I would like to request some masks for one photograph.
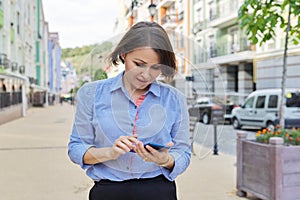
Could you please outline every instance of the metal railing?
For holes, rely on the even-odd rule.
[[[2,109],[10,106],[15,105],[22,103],[22,92],[18,91],[20,92],[0,92],[0,108]]]

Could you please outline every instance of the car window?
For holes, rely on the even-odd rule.
[[[268,108],[277,108],[278,102],[278,95],[270,95],[268,103]]]
[[[246,108],[253,108],[254,97],[252,97],[247,100],[245,101],[247,102],[245,102],[243,107]]]
[[[266,107],[265,106],[265,100],[266,96],[258,96],[257,99],[255,108],[259,108],[258,109]]]
[[[289,107],[300,107],[300,93],[288,93],[286,96],[286,106]]]

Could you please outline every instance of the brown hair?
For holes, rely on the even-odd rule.
[[[148,47],[152,48],[159,56],[162,73],[168,80],[171,80],[174,76],[176,72],[176,60],[171,43],[167,34],[165,30],[158,24],[154,22],[139,22],[130,28],[128,32],[124,35],[114,50],[109,56],[108,58],[111,63],[118,66],[120,60],[123,64],[125,62],[121,57],[122,54],[128,53],[139,48]]]

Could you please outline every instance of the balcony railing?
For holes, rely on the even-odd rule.
[[[217,56],[222,56],[237,53],[239,52],[251,50],[251,48],[250,44],[247,39],[248,38],[243,38],[239,40],[239,43],[231,44],[230,45],[227,41],[223,42],[218,42],[217,47]]]
[[[243,2],[243,0],[222,0],[224,1],[219,1],[221,2],[217,5],[214,5],[210,7],[209,17],[210,21],[214,21],[213,20],[225,18],[233,14],[237,14],[240,6]]]

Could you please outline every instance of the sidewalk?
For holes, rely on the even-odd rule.
[[[93,183],[85,174],[81,168],[70,161],[67,155],[67,145],[74,115],[74,108],[68,104],[51,106],[44,108],[30,108],[26,117],[4,124],[0,126],[0,185],[1,199],[10,200],[28,199],[33,200],[64,200],[68,199],[73,200],[80,200],[87,199],[89,190]],[[179,200],[240,200],[246,198],[238,198],[235,194],[236,191],[235,186],[236,176],[235,157],[221,154],[216,156],[211,153],[204,157],[192,156],[191,164],[186,172],[177,178],[177,183]],[[195,145],[195,153],[199,152],[202,147]]]

